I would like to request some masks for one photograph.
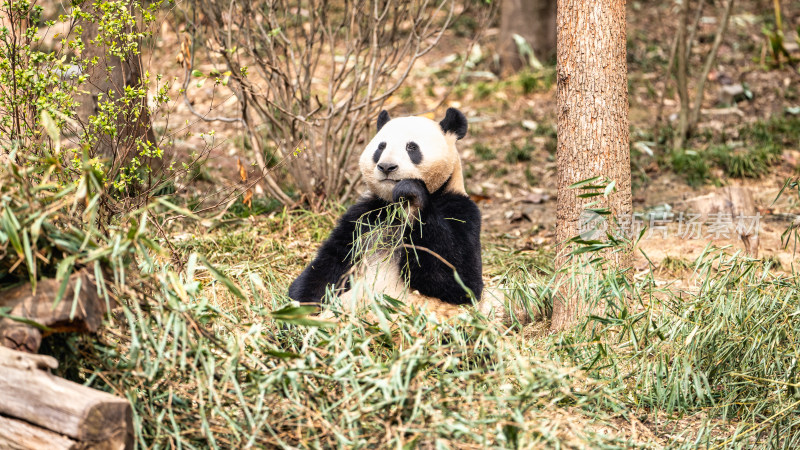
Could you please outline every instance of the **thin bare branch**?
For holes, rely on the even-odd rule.
[[[727,29],[732,9],[734,4],[734,0],[728,0],[721,23],[717,31],[713,45],[704,65],[702,73],[698,76],[696,97],[693,110],[690,117],[689,126],[690,131],[698,122],[703,101],[705,84],[708,76],[713,65]]]

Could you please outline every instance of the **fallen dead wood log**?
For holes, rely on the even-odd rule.
[[[28,354],[0,347],[0,448],[31,449],[47,448],[118,449],[133,448],[132,410],[128,400],[57,377],[41,369],[57,366],[56,360],[48,356]],[[41,439],[52,439],[52,443],[45,446],[40,445]]]
[[[729,186],[712,193],[686,200],[686,204],[689,212],[699,214],[698,221],[702,223],[711,222],[713,217],[721,218],[721,215],[726,215],[732,226],[734,232],[739,235],[744,245],[747,255],[754,258],[758,258],[759,241],[758,230],[758,212],[751,192],[748,188],[740,186]]]
[[[73,450],[85,448],[76,441],[67,438],[58,434],[42,429],[21,421],[0,416],[0,448],[14,450],[41,449],[50,449],[57,450],[66,449]]]
[[[6,291],[0,291],[0,307],[9,307],[9,316],[30,320],[46,328],[41,329],[34,326],[8,317],[0,319],[0,346],[33,353],[38,351],[42,338],[50,334],[60,332],[95,332],[101,326],[106,303],[98,296],[93,278],[84,270],[70,276],[63,298],[54,307],[54,302],[60,287],[60,282],[54,279],[42,279],[37,284],[36,293],[33,294],[30,284],[25,284]]]

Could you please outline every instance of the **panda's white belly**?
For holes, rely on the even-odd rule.
[[[354,267],[349,290],[340,294],[341,305],[346,311],[353,312],[363,309],[371,304],[375,298],[380,298],[386,295],[418,310],[426,310],[442,317],[451,317],[461,312],[461,307],[445,303],[439,299],[422,295],[417,291],[413,291],[403,278],[401,274],[402,252],[408,251],[397,241],[403,233],[403,229],[394,229],[383,235],[379,234],[372,237],[363,247],[368,249]],[[409,217],[417,217],[417,212],[414,207],[407,211]]]
[[[400,272],[400,258],[396,253],[392,254],[388,251],[380,251],[364,257],[355,270],[350,286],[350,290],[340,295],[343,300],[355,307],[363,306],[363,302],[367,301],[377,295],[387,295],[398,300],[402,300],[408,292],[408,288]]]

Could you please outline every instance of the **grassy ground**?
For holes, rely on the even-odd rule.
[[[52,172],[53,159],[28,158],[29,168],[0,171],[3,233],[18,250],[2,262],[8,276],[17,276],[12,267],[40,264],[24,255],[51,255],[40,263],[57,264],[59,273],[92,266],[102,294],[113,306],[110,319],[98,336],[51,336],[42,350],[59,358],[61,375],[130,399],[138,445],[156,448],[311,447],[496,448],[656,448],[733,447],[794,448],[800,439],[797,369],[800,292],[796,274],[774,269],[772,258],[752,259],[709,245],[696,260],[672,258],[663,270],[693,273],[681,287],[655,278],[656,266],[642,272],[621,273],[601,267],[603,259],[581,260],[553,274],[548,251],[515,248],[513,235],[483,235],[488,284],[506,286],[515,300],[529,309],[550,307],[557,292],[569,292],[602,305],[604,312],[563,333],[549,334],[546,321],[505,326],[468,308],[458,318],[444,323],[419,312],[399,313],[404,307],[394,299],[376,298],[363,315],[339,315],[333,300],[334,321],[322,321],[312,314],[316,308],[290,304],[285,289],[342,212],[337,206],[324,213],[281,210],[268,215],[240,218],[234,214],[209,223],[182,222],[157,235],[147,225],[171,213],[192,214],[164,198],[121,217],[101,233],[89,219],[100,208],[101,188],[87,194],[71,185],[29,185],[35,174]],[[94,168],[86,163],[79,184],[98,185]],[[79,199],[87,205],[83,215],[71,213]],[[786,194],[798,196],[796,183]]]
[[[145,301],[127,300],[99,338],[71,337],[71,352],[61,356],[64,374],[128,397],[134,403],[138,438],[149,446],[230,448],[244,446],[459,448],[513,447],[612,448],[728,448],[732,447],[793,448],[800,440],[797,370],[800,296],[798,278],[771,271],[768,263],[709,249],[700,261],[675,263],[672,269],[696,271],[702,281],[686,289],[660,284],[650,275],[635,280],[598,267],[575,266],[567,273],[589,272],[589,283],[579,285],[579,295],[606,304],[606,313],[562,334],[548,334],[545,322],[507,328],[467,310],[460,319],[441,324],[424,315],[396,314],[397,303],[378,300],[366,316],[340,316],[335,324],[317,321],[306,309],[286,306],[285,287],[308,256],[309,244],[317,244],[333,221],[329,215],[293,212],[185,238],[176,244],[188,263],[182,271],[157,263],[149,280],[158,290]],[[547,254],[518,254],[512,261],[502,241],[486,241],[487,278],[507,282],[521,293],[518,300],[551,302],[555,277],[549,271]],[[509,278],[507,272],[530,270],[539,263],[543,271]],[[209,258],[205,264],[193,252],[201,252]]]

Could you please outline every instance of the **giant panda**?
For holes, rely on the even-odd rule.
[[[421,117],[406,117],[391,119],[384,109],[377,118],[377,133],[366,146],[359,160],[359,167],[367,189],[360,199],[343,214],[335,228],[319,249],[314,259],[290,285],[289,298],[302,303],[320,303],[329,289],[333,289],[353,306],[375,295],[387,295],[411,305],[436,311],[445,316],[453,316],[464,305],[480,300],[483,289],[480,233],[481,229],[481,215],[477,206],[466,193],[456,141],[466,137],[467,121],[463,113],[450,107],[440,122]],[[389,220],[387,206],[399,202],[412,217],[411,226],[402,228],[397,237],[403,245],[394,247],[394,251],[363,255],[354,254],[354,240],[359,228]],[[461,284],[454,275],[453,268],[457,271]]]

